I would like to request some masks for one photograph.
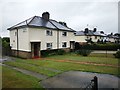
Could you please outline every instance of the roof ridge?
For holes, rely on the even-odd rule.
[[[27,20],[28,20],[32,21],[29,19],[36,17],[34,16],[32,17],[27,19],[17,24],[12,26],[13,27],[8,28],[8,30],[15,27],[16,26],[25,22],[26,22],[27,25]]]

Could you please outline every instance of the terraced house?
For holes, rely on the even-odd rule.
[[[10,32],[10,45],[12,50],[12,54],[15,56],[17,56],[25,58],[30,58],[39,57],[41,56],[41,52],[42,50],[53,49],[63,49],[67,50],[75,48],[74,47],[74,40],[73,42],[74,34],[74,30],[68,27],[67,27],[66,23],[60,23],[54,20],[50,19],[50,14],[48,12],[44,12],[42,15],[42,17],[38,16],[35,16],[28,19],[16,25],[9,28],[8,29]]]

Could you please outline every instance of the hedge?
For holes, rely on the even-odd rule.
[[[65,51],[61,49],[53,49],[55,50],[49,49],[51,50],[47,49],[49,50],[42,50],[41,52],[41,56],[44,57],[50,56],[53,55],[61,55],[65,54]]]
[[[80,49],[84,49],[97,50],[111,50],[115,51],[119,49],[120,49],[120,44],[112,44],[108,43],[110,44],[94,44],[88,45],[90,44],[84,45],[83,44],[80,48]]]

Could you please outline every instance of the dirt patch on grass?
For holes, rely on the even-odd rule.
[[[89,65],[102,66],[106,66],[113,67],[117,68],[120,67],[120,66],[116,65],[118,66],[110,64],[101,64],[94,62],[89,62],[77,61],[69,60],[65,60],[61,59],[61,60],[53,58],[43,58],[41,59],[48,60],[52,60],[58,62],[66,62],[79,64],[85,64]]]

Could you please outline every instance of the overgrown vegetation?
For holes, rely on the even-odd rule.
[[[2,44],[2,55],[10,55],[11,53],[10,42],[10,38],[8,37],[3,37],[5,38],[1,38]]]
[[[116,58],[120,58],[120,51],[117,51],[116,54],[114,54]]]
[[[88,56],[92,51],[93,50],[82,49],[80,50],[76,50],[75,53],[83,56]]]
[[[61,49],[60,48],[57,52],[58,55],[64,55],[65,53],[65,51]]]
[[[76,50],[83,49],[97,50],[111,50],[115,51],[119,49],[120,49],[120,44],[111,43],[101,44],[97,44],[93,43],[95,44],[86,44],[84,45],[76,44]]]
[[[42,57],[45,57],[53,55],[61,55],[65,54],[65,51],[62,49],[57,49],[53,50],[42,50],[41,53]]]

